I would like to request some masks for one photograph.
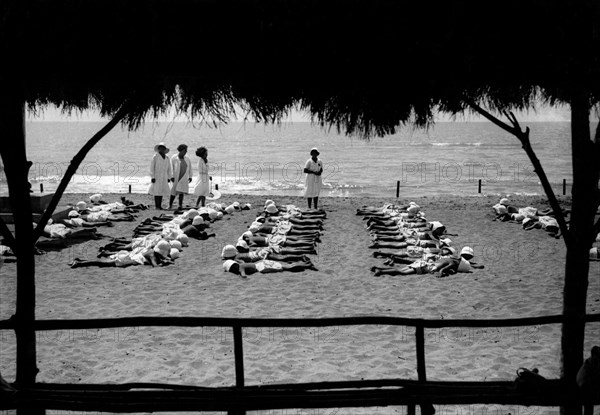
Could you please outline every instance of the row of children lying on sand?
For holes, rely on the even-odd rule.
[[[110,204],[100,200],[103,195],[97,194],[90,196],[90,204],[81,201],[72,206],[66,218],[54,221],[50,218],[42,231],[43,238],[37,241],[35,249],[36,254],[43,254],[45,249],[63,248],[67,246],[66,240],[83,240],[98,239],[102,237],[97,228],[105,226],[110,227],[114,226],[113,222],[126,221],[132,221],[136,218],[135,214],[142,210],[146,210],[147,206],[140,204],[114,202]],[[12,248],[0,244],[0,255],[8,257],[5,262],[16,262]],[[32,226],[37,227],[36,222]]]
[[[178,215],[164,214],[146,219],[133,230],[133,239],[115,238],[108,244],[100,248],[99,259],[93,260],[84,260],[77,258],[71,263],[71,267],[95,266],[106,267],[123,267],[133,265],[140,265],[163,266],[171,264],[177,258],[184,247],[188,246],[190,238],[204,240],[216,235],[213,233],[207,234],[206,229],[210,227],[210,223],[221,219],[224,213],[229,214],[236,210],[242,210],[242,206],[238,201],[229,206],[234,210],[228,209],[218,210],[214,208],[221,209],[222,205],[207,206],[199,209],[189,209]]]
[[[277,206],[273,200],[267,200],[262,212],[243,234],[238,239],[236,245],[227,245],[222,249],[223,268],[225,272],[231,272],[243,278],[254,273],[270,273],[286,271],[297,272],[316,269],[307,254],[316,254],[316,245],[320,240],[321,231],[323,227],[323,219],[327,216],[323,210],[301,210],[293,205],[287,205]]]
[[[376,276],[390,275],[433,274],[440,278],[459,272],[470,272],[474,268],[484,268],[473,261],[473,250],[469,247],[464,247],[459,254],[455,248],[450,246],[452,241],[447,236],[455,236],[446,232],[446,226],[437,221],[428,222],[417,203],[411,202],[407,205],[401,206],[387,204],[383,208],[365,207],[357,209],[357,215],[362,215],[372,239],[369,248],[391,248],[405,250],[394,253],[376,251],[372,256],[387,258],[384,264],[390,267],[371,267]],[[396,264],[404,264],[400,268],[392,266]]]
[[[524,230],[539,229],[543,229],[552,236],[558,238],[560,237],[560,229],[553,210],[549,208],[543,211],[533,207],[517,208],[511,205],[508,198],[502,198],[499,202],[491,207],[496,215],[494,220],[498,220],[521,223]],[[592,261],[600,261],[599,247],[595,246],[590,249],[589,259]],[[568,210],[563,210],[562,213],[565,218],[571,212]],[[600,232],[596,237],[596,243],[600,242]]]
[[[521,223],[524,230],[540,229],[545,230],[551,237],[560,238],[560,230],[558,222],[555,217],[554,211],[550,208],[543,211],[531,206],[520,208],[511,205],[508,198],[501,198],[499,202],[492,206],[495,216],[494,220]],[[567,209],[562,212],[565,217],[569,212]]]

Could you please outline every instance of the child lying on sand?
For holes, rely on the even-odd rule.
[[[170,243],[164,240],[160,240],[154,247],[139,246],[130,250],[122,250],[116,253],[112,254],[106,259],[86,260],[75,258],[69,265],[73,268],[94,266],[101,267],[126,267],[132,265],[142,265],[149,264],[154,267],[159,266],[165,266],[173,263],[173,259],[178,256],[179,250],[171,247]],[[174,251],[178,251],[176,255]]]
[[[458,272],[471,272],[471,268],[484,268],[483,264],[482,266],[470,261],[473,256],[471,247],[464,247],[459,257],[448,255],[448,251],[443,252],[444,255],[437,256],[433,255],[425,259],[420,259],[409,264],[401,268],[390,268],[372,267],[371,270],[375,272],[374,276],[389,275],[434,274],[439,278],[454,274]]]
[[[257,262],[245,263],[239,263],[233,260],[226,260],[223,264],[224,271],[236,274],[243,278],[258,272],[263,274],[287,271],[294,272],[301,272],[305,270],[317,270],[310,260],[308,261],[303,261],[289,264],[268,260],[262,260]]]
[[[235,262],[257,262],[261,260],[267,259],[280,262],[303,262],[310,261],[308,257],[304,254],[282,254],[273,252],[270,248],[261,248],[257,250],[250,251],[241,244],[237,247],[230,245],[226,245],[222,251],[222,259],[232,259],[237,261]]]

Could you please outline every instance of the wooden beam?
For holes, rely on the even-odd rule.
[[[357,381],[353,383],[365,382],[365,387],[340,388],[338,384],[325,386],[321,389],[287,389],[282,385],[268,385],[251,388],[210,388],[203,390],[155,390],[113,391],[88,389],[68,390],[57,390],[44,385],[31,389],[25,389],[0,403],[0,409],[14,409],[27,402],[46,409],[65,410],[85,410],[117,412],[198,411],[235,411],[241,408],[248,410],[268,410],[292,408],[322,408],[392,406],[417,404],[424,401],[442,405],[485,404],[555,406],[566,404],[581,404],[585,400],[579,395],[569,394],[564,387],[564,382],[560,380],[547,380],[539,390],[516,388],[514,382],[445,382],[407,383],[406,386],[395,386],[393,382],[376,389],[370,387],[366,381]],[[590,403],[600,404],[600,398]]]

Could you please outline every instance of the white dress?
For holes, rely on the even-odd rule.
[[[176,185],[174,182],[172,189],[172,194],[180,193],[189,194],[189,178],[192,177],[192,166],[191,161],[188,156],[184,156],[184,160],[186,165],[186,169],[182,176],[180,171],[181,167],[181,160],[178,154],[175,154],[171,159],[172,166],[173,170],[173,178],[177,181]]]
[[[322,176],[313,174],[306,174],[305,185],[305,189],[304,196],[308,198],[318,197],[322,186]],[[304,168],[314,172],[318,172],[322,167],[322,162],[319,158],[315,163],[312,158],[308,158]]]
[[[207,165],[202,158],[200,158],[198,164],[199,177],[194,190],[194,195],[198,197],[199,196],[203,196],[207,197],[209,195],[210,187],[209,180],[208,169]]]
[[[162,158],[159,153],[155,153],[150,164],[150,178],[155,179],[155,183],[151,183],[148,190],[148,194],[155,196],[168,196],[170,193],[170,189],[168,181],[172,176],[172,167],[170,158],[166,156]]]

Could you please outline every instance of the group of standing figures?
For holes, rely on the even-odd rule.
[[[154,148],[155,153],[152,158],[150,165],[150,172],[151,182],[148,193],[154,196],[156,209],[162,209],[162,201],[163,197],[169,196],[169,209],[172,209],[176,196],[178,196],[178,209],[183,208],[183,201],[184,195],[189,193],[189,186],[192,181],[193,173],[192,163],[190,159],[187,155],[188,146],[184,144],[180,144],[177,148],[178,153],[170,157],[166,156],[169,150],[163,142],[157,144]],[[198,164],[198,179],[195,187],[193,193],[196,198],[196,207],[205,206],[206,197],[209,195],[210,187],[207,162],[208,150],[204,147],[199,147],[194,154],[199,157]],[[168,184],[172,182],[171,186]]]
[[[154,153],[150,166],[150,172],[151,182],[148,193],[154,196],[156,209],[162,209],[162,201],[163,197],[169,196],[169,209],[172,209],[176,197],[178,197],[178,208],[182,210],[184,195],[189,193],[189,186],[192,181],[193,172],[191,160],[187,155],[188,145],[180,144],[177,148],[178,153],[171,157],[166,156],[169,150],[162,141],[154,147]],[[311,148],[310,157],[305,164],[304,171],[306,175],[304,196],[307,198],[308,208],[318,209],[318,199],[322,184],[323,163],[318,157],[320,154],[317,148]],[[196,197],[196,207],[205,206],[206,197],[210,194],[210,187],[208,171],[208,150],[204,147],[199,147],[194,154],[199,157],[198,164],[199,177],[193,192]]]

